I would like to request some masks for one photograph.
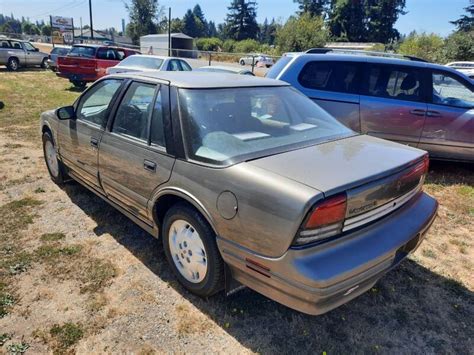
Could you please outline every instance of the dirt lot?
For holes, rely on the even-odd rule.
[[[458,164],[432,163],[425,189],[440,201],[439,215],[422,246],[397,269],[389,273],[372,290],[353,301],[323,316],[312,317],[290,310],[246,288],[229,298],[220,295],[206,300],[191,295],[176,283],[165,260],[161,244],[100,199],[77,184],[71,182],[61,189],[51,182],[44,166],[37,124],[40,111],[71,102],[78,95],[65,80],[58,79],[51,73],[38,70],[11,74],[0,69],[0,99],[6,106],[0,113],[0,352],[9,353],[132,353],[177,352],[288,353],[297,351],[303,353],[474,353],[474,167]]]

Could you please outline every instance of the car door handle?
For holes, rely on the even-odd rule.
[[[152,172],[156,172],[156,163],[148,160],[144,160],[143,166],[145,170],[151,171]]]
[[[440,112],[428,110],[426,113],[427,116],[432,117],[439,117],[441,116]]]
[[[98,148],[98,146],[99,142],[97,138],[91,137],[90,142],[91,146],[94,148]]]
[[[425,110],[419,109],[414,109],[410,111],[410,114],[420,116],[424,116],[426,112]]]

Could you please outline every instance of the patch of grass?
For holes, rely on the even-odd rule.
[[[21,251],[23,252],[13,253],[10,258],[6,258],[3,263],[1,263],[2,267],[8,270],[11,275],[16,275],[27,271],[31,264],[32,260],[32,255],[29,253]]]
[[[422,252],[423,256],[434,259],[436,259],[437,256],[436,255],[434,251],[430,249],[424,249]]]
[[[66,237],[64,233],[60,233],[58,232],[56,233],[48,233],[41,235],[40,240],[44,242],[49,242],[58,241],[65,238]]]
[[[45,245],[36,249],[35,253],[39,261],[54,261],[58,258],[64,256],[70,256],[74,255],[78,253],[82,250],[82,246],[78,245],[74,245],[62,247],[51,245]]]
[[[34,192],[37,193],[44,193],[47,191],[43,189],[45,188],[39,187],[35,189]]]
[[[84,330],[82,325],[77,323],[71,323],[69,322],[62,325],[55,324],[50,330],[50,334],[53,340],[53,344],[54,353],[61,354],[74,345],[84,336]]]
[[[33,223],[34,214],[31,213],[31,208],[39,206],[42,202],[31,197],[27,197],[20,200],[15,200],[0,207],[0,237],[2,237],[4,242],[9,237],[15,237],[17,232],[26,229],[29,224]]]
[[[115,267],[111,262],[98,259],[92,259],[87,262],[82,272],[79,277],[83,284],[81,288],[81,293],[88,292],[94,293],[99,291],[107,285],[111,279],[115,277],[117,273]]]
[[[22,341],[21,343],[17,343],[11,344],[7,347],[9,354],[14,355],[18,354],[22,354],[26,352],[30,347],[30,345],[29,344]]]

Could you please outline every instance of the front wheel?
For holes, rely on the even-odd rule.
[[[57,157],[57,152],[51,135],[49,132],[45,132],[42,137],[43,143],[43,148],[44,156],[47,168],[51,178],[56,184],[63,184],[65,180],[65,176],[64,167]]]
[[[183,203],[179,203],[171,208],[167,213],[164,219],[162,237],[165,254],[174,273],[182,285],[193,293],[205,297],[210,296],[223,289],[224,283],[224,263],[220,255],[216,242],[216,236],[211,227],[200,213],[190,206]]]

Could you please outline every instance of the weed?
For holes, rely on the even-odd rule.
[[[55,261],[58,257],[65,256],[71,256],[76,254],[80,252],[82,248],[80,245],[73,245],[64,247],[60,247],[49,245],[45,245],[38,248],[35,252],[37,257],[42,260],[47,261]]]
[[[81,324],[72,323],[68,322],[61,326],[57,324],[53,326],[50,330],[50,336],[54,339],[54,343],[55,353],[64,353],[64,351],[77,343],[84,335],[84,330]]]
[[[35,189],[34,192],[37,193],[44,193],[47,191],[43,189],[45,188],[39,187]]]
[[[7,143],[2,147],[9,149],[15,149],[23,147],[21,144],[15,143]]]
[[[8,314],[10,309],[14,304],[15,303],[15,299],[13,295],[7,292],[0,292],[0,318],[2,318]]]
[[[57,241],[65,238],[65,234],[63,233],[47,233],[42,235],[41,234],[40,240],[44,242],[48,242]]]
[[[422,252],[423,256],[434,259],[436,259],[437,256],[436,255],[434,251],[430,249],[424,249]]]
[[[0,346],[3,346],[7,341],[11,339],[11,335],[7,333],[2,333],[4,334],[0,334]]]
[[[11,344],[7,347],[8,350],[11,355],[22,354],[26,352],[29,348],[30,346],[29,344],[22,341],[21,343],[17,343]]]

